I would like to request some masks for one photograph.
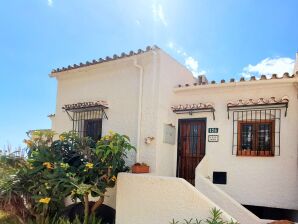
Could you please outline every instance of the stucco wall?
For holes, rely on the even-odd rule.
[[[151,172],[156,172],[156,141],[154,141],[150,144],[145,144],[145,137],[156,137],[156,128],[157,112],[156,108],[158,96],[158,88],[159,67],[160,63],[159,58],[159,50],[148,52],[148,64],[140,63],[143,68],[144,75],[143,78],[143,85],[142,104],[140,126],[140,144],[138,149],[139,155],[139,162],[146,162],[150,166]]]
[[[228,184],[218,186],[238,201],[244,204],[298,209],[298,182],[297,163],[298,157],[297,153],[298,141],[297,90],[292,83],[265,81],[256,81],[257,85],[229,85],[223,84],[224,87],[214,87],[190,88],[184,91],[173,91],[173,87],[179,84],[194,82],[193,76],[186,68],[178,63],[161,50],[154,50],[140,55],[63,72],[57,75],[58,84],[56,114],[52,124],[53,130],[59,133],[72,129],[72,123],[61,107],[66,104],[88,101],[106,100],[110,107],[106,110],[109,120],[103,120],[103,135],[110,129],[130,136],[133,145],[137,146],[138,119],[140,80],[140,71],[134,64],[136,63],[143,67],[142,105],[140,145],[138,149],[140,161],[148,163],[151,169],[151,173],[157,175],[176,176],[177,148],[177,137],[175,146],[163,142],[164,124],[173,124],[176,128],[176,138],[178,129],[178,119],[207,117],[207,127],[219,127],[219,143],[206,143],[205,169],[199,169],[200,175],[212,177],[212,171],[226,171],[228,175]],[[233,100],[274,96],[278,98],[285,95],[290,96],[290,101],[287,117],[281,117],[281,155],[270,158],[251,158],[237,157],[231,153],[232,143],[232,121],[227,119],[226,105],[228,101]],[[171,110],[171,105],[212,102],[215,106],[217,120],[213,121],[211,113],[205,113],[189,115],[176,115]],[[135,154],[131,153],[128,160],[128,166],[135,162]],[[144,143],[146,136],[156,138],[149,144]]]
[[[217,207],[214,203],[207,198],[191,185],[183,179],[166,177],[125,173],[121,173],[118,177],[117,189],[116,214],[116,224],[164,224],[169,223],[172,219],[179,220],[194,218],[205,219],[210,215],[210,209]],[[226,221],[232,218],[223,211],[223,217]]]
[[[176,91],[175,104],[186,104],[211,102],[215,105],[216,113],[215,111],[216,121],[213,120],[211,113],[176,115],[175,120],[178,128],[178,118],[192,118],[207,117],[207,128],[219,128],[219,142],[213,143],[206,141],[206,155],[204,159],[205,164],[203,168],[198,170],[203,176],[212,178],[213,171],[223,171],[227,172],[227,184],[218,186],[242,204],[283,208],[298,209],[298,196],[297,192],[298,186],[298,157],[297,153],[298,141],[298,118],[297,114],[298,110],[297,91],[293,83],[277,83],[269,81],[257,81],[261,85],[254,85],[230,86],[218,88],[208,88],[204,87],[186,91]],[[256,99],[260,97],[275,97],[280,98],[286,95],[289,96],[289,105],[287,117],[281,116],[280,152],[280,156],[268,157],[238,157],[232,154],[232,119],[228,120],[226,106],[229,100],[247,99],[251,98]]]
[[[210,182],[210,180],[200,175],[199,172],[196,172],[196,181],[195,185],[198,190],[215,203],[236,219],[239,223],[252,224],[262,223],[262,220],[248,210],[233,198],[231,197],[222,190],[215,185]],[[199,169],[200,165],[196,168]]]
[[[165,143],[163,142],[164,132],[164,125],[169,124],[174,124],[172,118],[173,114],[171,110],[169,110],[175,98],[175,93],[174,95],[173,89],[177,84],[186,82],[190,83],[194,83],[195,81],[193,74],[182,65],[166,53],[160,50],[160,72],[159,93],[157,110],[158,114],[157,121],[156,119],[157,127],[156,141],[157,147],[157,170],[156,174],[166,176],[176,176],[176,171],[172,164],[176,163],[176,151],[171,144]]]
[[[57,75],[58,87],[57,93],[56,114],[52,124],[52,128],[56,133],[72,130],[72,123],[67,114],[62,108],[65,104],[90,101],[103,100],[108,101],[109,107],[106,111],[109,120],[104,119],[102,125],[103,131],[103,135],[112,130],[129,136],[133,145],[137,146],[138,112],[139,108],[140,76],[140,69],[135,66],[135,62],[142,66],[144,71],[143,76],[143,83],[142,90],[143,94],[142,103],[143,108],[141,124],[141,139],[143,139],[147,136],[156,135],[152,132],[157,129],[155,128],[157,116],[156,106],[157,92],[155,86],[157,86],[156,74],[158,65],[158,60],[154,63],[152,52],[148,52],[141,55],[135,56],[119,60],[68,71],[62,73]],[[156,161],[155,157],[156,155],[154,142],[151,146],[144,145],[143,140],[141,146],[138,150],[142,151],[142,157],[149,157],[148,162]],[[128,165],[135,163],[135,153],[131,153],[128,160]],[[155,163],[151,165],[153,171],[155,168]]]

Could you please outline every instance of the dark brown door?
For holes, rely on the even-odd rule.
[[[205,155],[206,131],[206,119],[185,119],[179,120],[178,141],[178,153],[177,176],[183,178],[189,182],[194,185],[195,183],[195,170],[200,161],[202,160]]]

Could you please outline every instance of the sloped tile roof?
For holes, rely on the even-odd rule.
[[[245,106],[262,105],[271,105],[275,104],[288,103],[289,101],[288,95],[283,97],[279,99],[276,99],[276,97],[265,98],[253,99],[240,99],[236,101],[232,101],[228,102],[227,106],[229,107],[240,106]]]
[[[62,109],[68,110],[72,110],[88,108],[97,107],[101,107],[108,108],[108,103],[106,101],[98,100],[100,101],[90,102],[81,102],[73,104],[67,104],[62,107]]]
[[[120,59],[133,56],[135,55],[139,55],[152,50],[159,49],[160,49],[158,46],[154,45],[152,46],[147,46],[146,49],[142,50],[143,49],[139,49],[136,51],[131,51],[128,53],[123,52],[119,55],[115,54],[111,57],[108,56],[104,58],[95,59],[91,61],[87,61],[84,63],[82,62],[78,64],[68,65],[67,67],[57,68],[52,70],[51,74],[53,74],[61,72],[75,69],[83,67],[85,67],[97,64],[103,63]]]
[[[213,104],[209,103],[199,103],[197,104],[193,104],[177,105],[173,106],[170,108],[174,111],[179,111],[190,110],[194,110],[207,109],[214,108]]]

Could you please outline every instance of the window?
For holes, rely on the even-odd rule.
[[[89,120],[84,120],[84,127],[83,136],[85,137],[89,137],[96,141],[100,139],[101,138],[102,130],[102,119],[87,119]],[[79,131],[80,133],[80,130]]]
[[[199,128],[197,124],[191,124],[190,127],[190,152],[192,155],[196,155],[197,153],[198,142],[199,136]]]
[[[281,124],[283,111],[285,108],[284,115],[286,118],[289,100],[286,98],[276,99],[274,96],[269,99],[260,98],[256,100],[251,99],[247,100],[239,100],[236,102],[229,102],[227,105],[228,119],[232,118],[233,122],[232,127],[232,155],[251,156],[280,156],[281,152]]]
[[[90,137],[96,141],[101,138],[102,130],[102,119],[108,119],[104,109],[108,109],[108,105],[106,101],[98,100],[99,101],[82,102],[71,104],[65,104],[62,108],[68,115],[72,122],[72,128],[73,132],[77,133],[81,137]]]
[[[274,137],[275,129],[274,131],[275,124],[274,120],[267,120],[263,121],[238,121],[238,146],[237,155],[242,156],[274,156]]]

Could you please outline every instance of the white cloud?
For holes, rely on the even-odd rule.
[[[277,74],[281,76],[283,73],[287,72],[291,74],[293,71],[295,61],[293,59],[284,57],[278,57],[276,58],[266,58],[260,62],[258,64],[254,65],[249,64],[249,65],[243,68],[242,76],[246,77],[244,78],[248,78],[253,75],[258,76],[262,75],[266,75],[268,76],[273,74]]]
[[[194,73],[197,73],[198,69],[198,61],[193,58],[194,57],[188,56],[189,57],[185,58],[185,65],[188,69]]]
[[[200,75],[206,75],[206,71],[204,70],[199,70],[199,64],[197,60],[191,56],[187,54],[184,50],[178,47],[171,41],[167,43],[168,47],[176,53],[184,58],[184,63],[187,68],[188,69],[192,72],[195,77],[197,77]]]
[[[167,26],[168,24],[165,18],[165,16],[163,8],[161,4],[156,4],[155,2],[152,6],[152,9],[153,17],[156,22],[160,21],[164,26]]]
[[[48,4],[48,6],[52,7],[53,5],[53,0],[47,0]]]

